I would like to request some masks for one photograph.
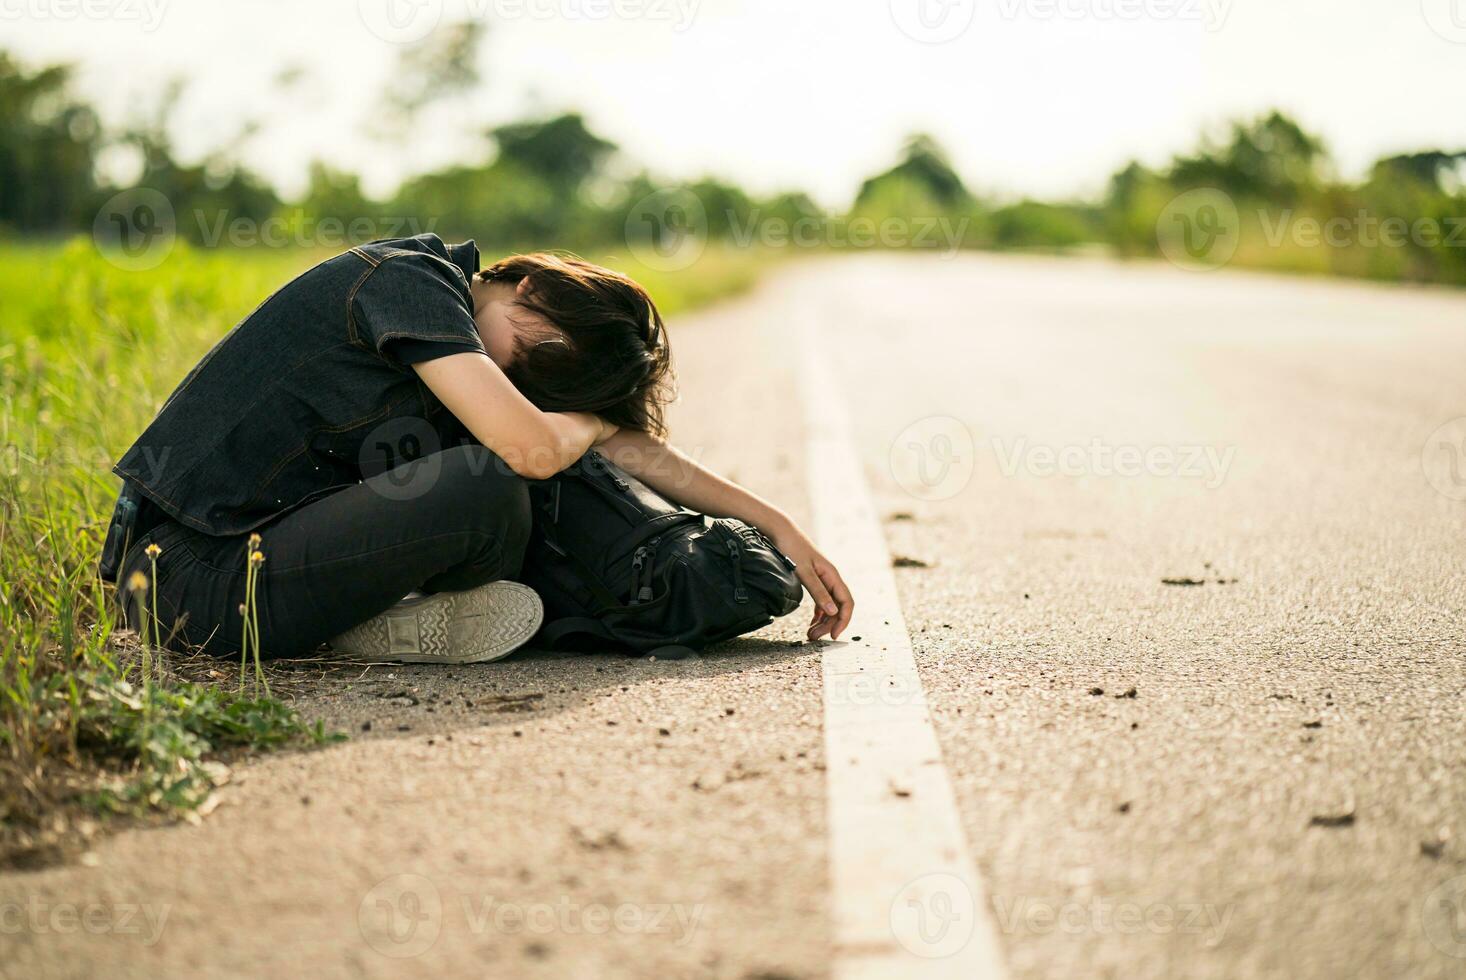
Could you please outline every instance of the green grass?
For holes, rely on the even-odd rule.
[[[95,575],[95,563],[118,486],[109,469],[196,360],[264,297],[325,253],[266,249],[206,252],[180,246],[156,269],[138,272],[115,267],[98,254],[88,240],[62,245],[0,244],[0,680],[0,863],[22,863],[65,848],[65,813],[76,811],[185,813],[205,799],[212,784],[210,758],[221,752],[318,743],[331,737],[305,723],[261,686],[244,687],[229,669],[218,683],[195,683],[172,655],[150,657],[135,636],[114,628],[108,591]],[[668,316],[749,287],[769,259],[758,254],[711,247],[690,270],[658,273],[622,255],[583,253],[643,281]]]

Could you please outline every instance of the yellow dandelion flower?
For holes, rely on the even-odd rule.
[[[265,557],[262,552],[256,550],[251,553],[249,560],[255,564],[263,564]]]
[[[161,547],[155,543],[148,546],[145,550],[145,554],[150,558],[157,558],[161,553]]]
[[[252,533],[249,538],[249,544],[252,550],[255,548],[261,543],[262,539],[259,533]]]
[[[147,575],[140,571],[136,571],[129,577],[128,584],[129,588],[133,591],[146,591],[149,586],[149,581]]]

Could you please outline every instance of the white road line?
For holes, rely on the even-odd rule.
[[[857,601],[857,616],[846,638],[858,634],[862,641],[827,644],[822,657],[834,953],[832,974],[836,979],[949,977],[976,980],[1005,976],[985,891],[966,846],[953,792],[929,716],[891,570],[891,560],[853,442],[847,408],[819,338],[818,314],[800,317],[801,370],[809,372],[803,398],[807,440],[807,465],[817,542],[841,570]]]

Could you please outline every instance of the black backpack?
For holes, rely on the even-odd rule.
[[[545,606],[545,623],[536,638],[537,645],[560,649],[616,648],[674,656],[715,642],[755,630],[798,608],[803,590],[790,562],[758,530],[738,520],[709,518],[673,504],[593,450],[552,478],[529,483],[534,526],[520,579],[538,592]]]

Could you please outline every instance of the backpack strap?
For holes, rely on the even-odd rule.
[[[540,529],[545,542],[556,555],[573,569],[578,578],[600,606],[594,611],[599,615],[624,608],[620,600],[605,585],[597,574],[577,555],[571,551],[562,547],[547,527]]]

